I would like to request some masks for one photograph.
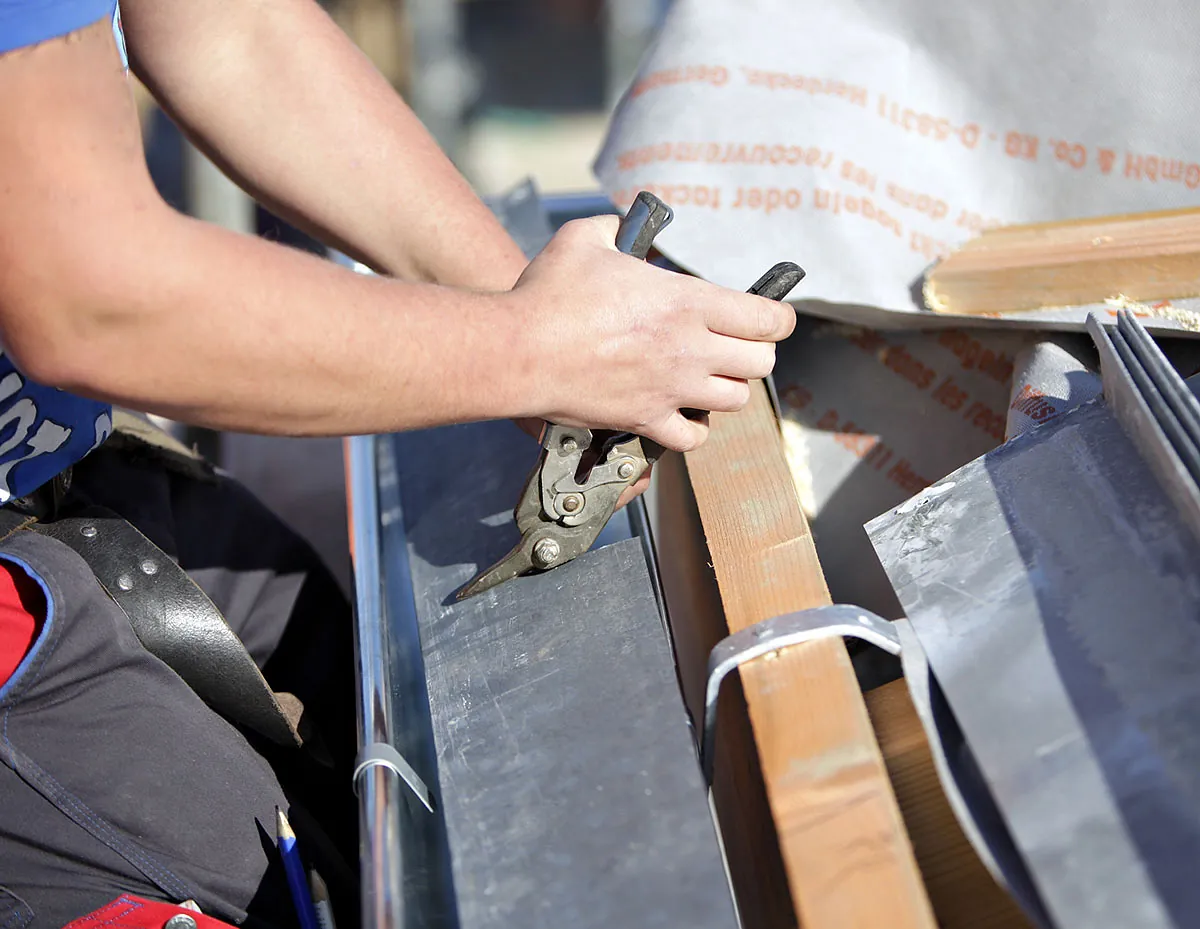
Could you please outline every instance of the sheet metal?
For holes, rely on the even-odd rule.
[[[905,683],[927,738],[935,769],[947,800],[966,837],[996,882],[1010,893],[1034,924],[1045,929],[1052,929],[1053,925],[1025,864],[979,770],[979,765],[950,708],[908,619],[902,618],[891,622],[901,644],[900,654]]]
[[[360,747],[382,742],[395,748],[425,785],[437,784],[411,577],[406,560],[392,554],[406,550],[394,464],[387,439],[358,437],[350,439],[348,461],[355,575],[355,633]],[[356,784],[360,806],[363,929],[440,929],[457,925],[444,823],[440,810],[430,811],[393,768],[374,764],[358,773]]]
[[[1195,400],[1186,385],[1131,316],[1122,316],[1117,330],[1105,330],[1093,316],[1088,324],[1100,355],[1105,397],[1114,414],[1144,455],[1162,486],[1178,508],[1180,516],[1200,536],[1200,490],[1196,482],[1200,475],[1200,455],[1196,440],[1200,437]]]
[[[1191,926],[1200,925],[1200,884],[1194,877],[1200,853],[1200,606],[1200,547],[1144,458],[1104,401],[1094,401],[1002,446],[867,525],[871,537],[983,775],[1056,925],[1064,929]]]
[[[410,566],[407,559],[408,543],[399,489],[392,436],[365,436],[349,439],[347,455],[352,542],[355,553],[355,639],[359,694],[359,743],[364,749],[355,779],[360,809],[363,926],[367,929],[457,927],[459,922],[445,818],[440,805],[431,813],[400,775],[405,769],[421,783],[438,789],[436,752]],[[528,180],[493,201],[491,207],[528,256],[536,254],[550,238],[554,228],[573,217],[614,211],[610,202],[596,195],[541,199],[534,184]],[[655,592],[660,629],[666,629],[645,508],[640,500],[612,516],[595,544],[597,548],[636,536]],[[377,764],[381,745],[401,748],[403,764]],[[371,272],[338,252],[330,252],[331,259],[362,274]],[[484,468],[475,450],[469,450],[465,467]]]
[[[402,559],[410,565],[436,756],[435,791],[446,825],[459,924],[467,929],[487,927],[733,926],[736,919],[712,819],[641,539],[623,538],[548,573],[520,578],[458,604],[452,595],[482,565],[504,553],[517,538],[510,510],[538,446],[509,423],[489,423],[400,435],[389,440],[406,549],[385,549],[388,569]]]

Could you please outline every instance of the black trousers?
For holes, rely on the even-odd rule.
[[[310,547],[237,482],[216,474],[203,475],[149,446],[117,442],[99,449],[77,466],[62,512],[95,503],[126,518],[182,566],[219,607],[271,684],[300,698],[325,739],[326,757],[271,744],[211,711],[169,667],[142,647],[124,614],[102,589],[79,554],[53,539],[20,530],[0,543],[0,555],[41,581],[50,612],[32,651],[0,693],[0,929],[56,929],[126,893],[176,903],[192,898],[207,914],[251,928],[298,925],[274,843],[276,805],[288,811],[306,858],[330,887],[339,929],[358,925],[357,821],[350,774],[356,747],[351,613],[345,597]]]

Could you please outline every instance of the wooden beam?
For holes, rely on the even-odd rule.
[[[903,679],[865,693],[866,703],[933,908],[942,929],[1034,929],[1009,894],[995,882],[964,834],[942,788],[924,730]]]
[[[742,913],[748,929],[798,924],[806,929],[933,929],[935,922],[853,669],[841,639],[832,639],[788,648],[743,666],[740,675],[744,704],[728,691],[723,695],[715,760],[714,800]],[[705,643],[774,616],[830,602],[806,519],[800,508],[765,387],[757,383],[748,408],[735,415],[712,415],[712,433],[704,446],[686,456],[686,471],[703,529],[721,609],[699,623]],[[697,689],[703,687],[703,670],[695,667],[700,649],[691,641],[690,615],[679,610],[680,560],[704,556],[681,540],[679,525],[660,518],[659,535],[664,581],[679,653],[685,695],[697,720]],[[773,831],[787,888],[772,885],[771,853],[758,846]],[[746,746],[746,719],[753,733],[753,747]],[[790,904],[779,899],[784,889],[790,891]]]
[[[1004,227],[983,232],[933,267],[924,284],[925,301],[931,310],[961,314],[985,314],[1061,306],[1086,305],[1121,296],[1140,302],[1200,296],[1200,209],[1177,210]]]

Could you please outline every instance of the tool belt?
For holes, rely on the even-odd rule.
[[[70,469],[28,497],[14,500],[0,509],[0,542],[19,531],[37,532],[67,545],[84,559],[105,591],[125,614],[144,648],[168,665],[217,713],[275,743],[300,748],[312,737],[301,720],[303,706],[295,695],[274,692],[216,605],[175,561],[125,519],[103,507],[89,506],[64,516],[58,513],[70,486]],[[114,438],[152,446],[185,459],[179,463],[186,468],[199,468],[199,457],[147,422],[127,416],[114,416]]]

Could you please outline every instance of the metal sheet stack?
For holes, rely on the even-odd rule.
[[[868,533],[912,626],[911,640],[928,662],[929,733],[943,756],[943,769],[987,860],[1036,922],[1061,929],[1200,926],[1200,884],[1194,877],[1200,854],[1200,490],[1200,403],[1133,315],[1123,311],[1111,331],[1090,318],[1088,326],[1101,360],[1104,395],[1027,432],[952,473],[867,525]]]

